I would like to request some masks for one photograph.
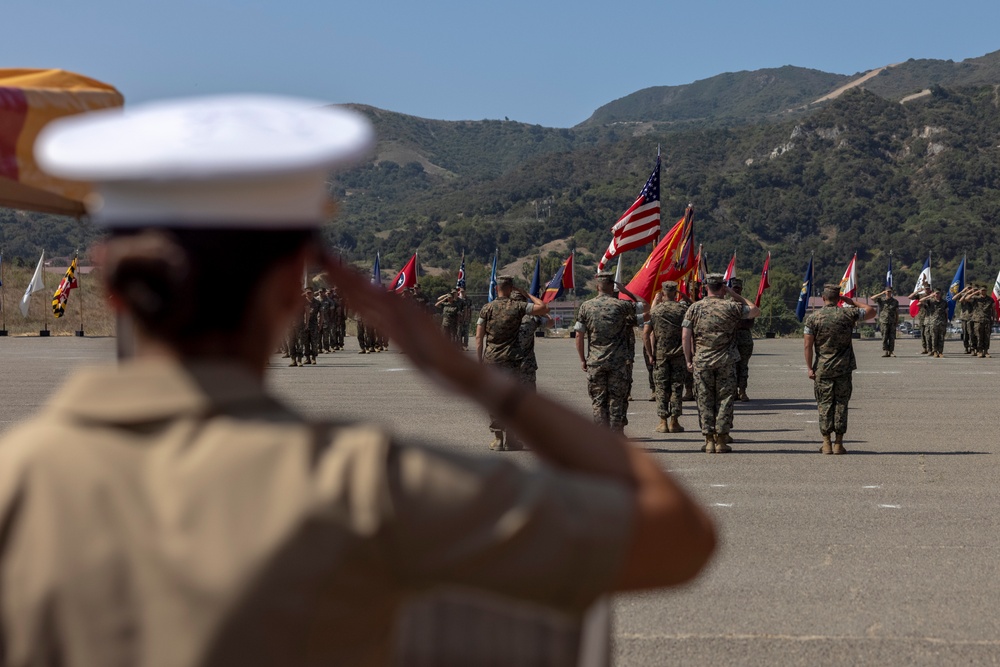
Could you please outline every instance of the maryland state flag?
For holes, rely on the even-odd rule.
[[[69,297],[70,291],[78,287],[78,283],[76,275],[78,259],[74,258],[71,264],[53,296],[52,305],[54,317],[58,318],[64,315],[65,311],[65,307]]]

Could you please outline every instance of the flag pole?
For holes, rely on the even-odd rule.
[[[2,328],[0,328],[0,336],[7,336],[6,321],[5,287],[3,277],[3,254],[1,249],[0,252],[0,318],[2,318]]]
[[[77,268],[74,277],[77,282],[77,288],[79,291],[79,300],[80,330],[74,333],[78,337],[84,337],[84,309],[83,302],[82,279],[82,273],[80,269],[78,260],[79,256],[79,250],[78,248],[74,260],[77,264]]]

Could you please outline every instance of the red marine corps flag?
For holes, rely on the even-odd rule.
[[[763,268],[757,294],[754,305],[759,308],[764,290],[770,286],[768,275],[769,271],[770,252],[768,252]]]
[[[857,296],[856,258],[856,252],[850,262],[840,283],[840,296],[853,299]],[[842,300],[839,305],[844,305]]]
[[[611,242],[598,264],[598,271],[602,271],[608,262],[617,254],[643,246],[654,241],[660,232],[660,170],[661,162],[658,150],[655,168],[634,203],[620,218],[611,229],[613,237]]]

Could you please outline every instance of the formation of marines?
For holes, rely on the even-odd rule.
[[[660,433],[684,433],[680,420],[684,401],[696,400],[699,427],[705,440],[702,452],[731,453],[734,403],[748,400],[749,362],[754,350],[752,327],[761,310],[742,297],[743,280],[714,274],[682,291],[677,282],[665,281],[648,308],[605,271],[596,275],[597,295],[580,306],[574,331],[581,368],[586,374],[594,421],[624,433],[633,382],[636,325],[643,322],[641,344],[659,420],[655,430]],[[808,376],[814,384],[823,454],[843,454],[855,360],[851,336],[858,323],[875,318],[882,335],[882,357],[894,357],[900,307],[891,286],[868,299],[877,309],[841,296],[839,285],[826,285],[823,292],[824,306],[808,315],[804,322],[804,350]],[[505,368],[523,383],[526,391],[535,391],[537,362],[534,351],[536,332],[552,325],[547,304],[514,285],[512,276],[498,277],[498,298],[482,307],[476,325],[476,350],[479,361]],[[303,317],[285,341],[291,367],[315,363],[319,353],[343,350],[348,312],[334,289],[304,289]],[[997,318],[994,303],[986,286],[972,284],[952,297],[961,326],[966,355],[989,358],[990,335]],[[441,327],[455,344],[467,350],[472,307],[463,287],[456,287],[430,304],[417,288],[406,288],[402,296],[419,301],[440,317]],[[926,288],[909,296],[918,303],[923,354],[941,358],[950,308],[940,289]],[[359,318],[355,318],[360,354],[387,350],[388,341]],[[503,451],[520,448],[501,422],[490,416],[491,450]],[[620,290],[631,300],[619,299]]]

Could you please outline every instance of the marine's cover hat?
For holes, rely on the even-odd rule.
[[[611,272],[603,271],[596,274],[596,279],[599,281],[613,282],[614,280],[615,274]]]
[[[513,276],[509,275],[499,275],[497,280],[498,285],[504,285],[508,284],[513,285],[514,280]]]
[[[678,287],[678,283],[675,281],[671,281],[670,280],[662,282],[662,289],[666,291],[676,291]]]
[[[128,109],[96,111],[54,121],[39,136],[35,147],[36,159],[44,170],[59,177],[93,183],[95,193],[85,204],[96,222],[110,227],[171,226],[177,227],[270,228],[318,226],[324,222],[328,209],[326,182],[328,170],[360,160],[374,145],[374,132],[362,114],[310,100],[260,95],[234,95],[183,99],[151,103]]]
[[[733,288],[742,287],[744,283],[743,278],[733,277],[731,280],[731,285]]]
[[[716,273],[712,273],[707,275],[705,281],[705,285],[717,286],[721,285],[725,283],[725,278],[723,274]]]

